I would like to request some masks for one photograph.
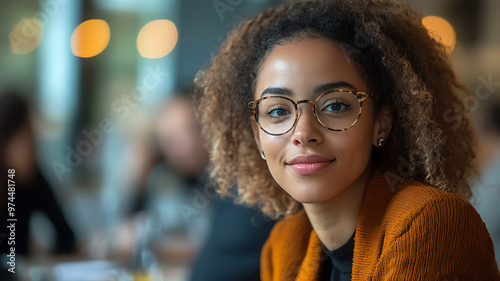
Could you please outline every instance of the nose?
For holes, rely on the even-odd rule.
[[[308,103],[304,103],[301,111],[299,107],[299,114],[297,122],[292,134],[291,140],[294,145],[318,144],[322,142],[323,137],[321,132],[322,126],[318,121],[316,117],[313,112],[313,105]]]

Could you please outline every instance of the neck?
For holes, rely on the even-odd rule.
[[[373,165],[371,161],[361,176],[352,184],[333,198],[327,201],[318,203],[304,203],[303,206],[312,226],[321,242],[330,250],[336,250],[347,242],[355,231],[358,217],[365,188],[369,178],[373,169]]]

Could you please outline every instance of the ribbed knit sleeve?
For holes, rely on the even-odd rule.
[[[380,258],[373,274],[374,280],[446,280],[450,281],[473,280],[482,281],[486,280],[493,281],[499,281],[500,277],[494,255],[493,245],[484,223],[472,205],[457,196],[445,196],[441,193],[434,193],[434,199],[419,207],[413,206],[406,206],[410,209],[413,209],[412,216],[405,218],[394,230],[393,235],[388,235],[388,244],[384,246]],[[416,200],[403,200],[409,203]]]

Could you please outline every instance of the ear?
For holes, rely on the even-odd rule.
[[[259,126],[255,120],[253,116],[251,116],[250,119],[250,121],[254,137],[255,142],[260,153],[261,150],[262,152],[262,149],[259,135],[260,131],[260,127]]]
[[[392,117],[390,113],[390,110],[388,106],[383,106],[375,117],[375,121],[372,140],[372,144],[376,147],[379,147],[378,142],[379,139],[382,138],[386,140],[388,139],[392,126]]]

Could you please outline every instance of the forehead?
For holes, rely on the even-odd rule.
[[[358,70],[355,64],[348,56],[348,52],[341,48],[338,43],[324,38],[303,38],[283,43],[279,45],[275,46],[263,63],[257,76],[255,91],[255,97],[259,96],[262,91],[269,87],[282,87],[290,89],[294,92],[310,92],[319,85],[329,83],[344,81],[355,86],[358,91],[366,91],[366,86],[363,80],[358,73]]]

